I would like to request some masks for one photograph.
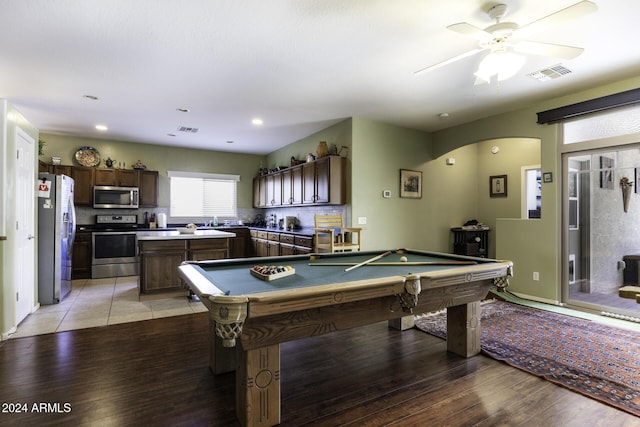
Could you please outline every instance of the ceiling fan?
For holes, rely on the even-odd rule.
[[[484,57],[475,73],[476,79],[475,84],[489,83],[494,75],[499,81],[508,79],[517,73],[524,64],[526,58],[521,54],[531,54],[554,57],[564,59],[572,59],[578,56],[583,52],[582,48],[570,46],[530,41],[525,38],[553,26],[557,26],[596,11],[597,7],[595,3],[585,0],[530,23],[522,27],[513,22],[500,22],[507,14],[507,6],[501,3],[492,5],[487,11],[488,16],[497,23],[481,29],[471,24],[464,22],[451,25],[446,28],[458,33],[475,39],[479,41],[478,47],[462,54],[419,70],[413,74],[419,74],[436,69],[481,52],[489,50],[489,54]]]

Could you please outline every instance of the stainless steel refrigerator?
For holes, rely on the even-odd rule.
[[[37,185],[38,199],[38,299],[41,304],[55,304],[61,302],[71,289],[73,243],[75,235],[74,181],[69,176],[40,173]]]

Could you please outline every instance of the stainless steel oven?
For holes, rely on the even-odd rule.
[[[92,278],[131,276],[139,274],[139,261],[137,239],[137,215],[97,215],[95,227],[92,233]]]

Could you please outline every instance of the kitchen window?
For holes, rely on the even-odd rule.
[[[237,183],[241,177],[237,175],[199,173],[176,171],[169,171],[170,185],[170,217],[192,217],[211,218],[216,217],[237,218]]]

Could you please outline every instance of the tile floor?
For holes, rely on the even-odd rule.
[[[199,301],[192,302],[187,299],[186,292],[167,295],[140,296],[137,287],[138,276],[113,278],[73,280],[72,290],[61,303],[52,305],[42,305],[38,310],[31,314],[18,325],[16,333],[12,334],[9,338],[15,338],[63,331],[159,318],[207,311],[206,307]]]

